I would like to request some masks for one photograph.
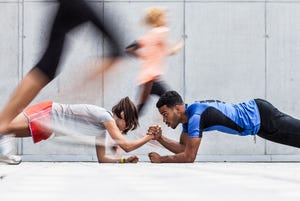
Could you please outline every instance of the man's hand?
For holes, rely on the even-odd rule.
[[[136,163],[140,160],[139,159],[136,155],[132,155],[134,156],[131,156],[125,159],[125,163]]]
[[[161,138],[162,134],[162,130],[160,126],[158,125],[152,125],[154,126],[150,126],[148,129],[148,130],[147,134],[149,135],[153,135],[153,140],[157,140]]]
[[[149,158],[150,159],[152,163],[161,163],[161,156],[155,152],[152,152],[148,154]]]

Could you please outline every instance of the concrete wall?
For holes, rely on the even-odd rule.
[[[92,4],[106,20],[110,20],[118,25],[117,31],[121,33],[124,47],[148,30],[140,24],[144,9],[153,5],[160,5],[169,8],[171,33],[170,40],[174,42],[181,37],[186,37],[186,45],[183,51],[168,59],[168,70],[165,77],[171,88],[180,92],[187,102],[205,99],[218,99],[228,102],[238,102],[258,97],[267,99],[281,110],[300,119],[299,99],[300,95],[300,71],[298,67],[300,63],[300,0],[265,1],[261,0],[227,0],[159,1],[100,1],[92,0]],[[98,75],[97,79],[83,86],[80,82],[87,71],[92,71],[88,64],[93,63],[95,57],[106,51],[105,38],[97,33],[89,23],[69,33],[68,51],[61,64],[63,71],[52,83],[48,85],[34,101],[51,100],[66,103],[92,103],[109,109],[121,98],[128,95],[131,99],[136,100],[138,91],[135,81],[140,62],[130,58],[103,76]],[[17,83],[32,67],[37,62],[45,47],[44,41],[48,39],[48,26],[57,9],[57,1],[44,0],[0,0],[0,92],[0,106],[4,105]],[[197,160],[204,161],[243,161],[300,160],[300,150],[293,148],[268,142],[259,138],[255,144],[252,137],[240,137],[214,132],[204,133]],[[34,145],[30,138],[16,141],[18,153],[23,155],[25,160],[95,160],[95,151],[93,147],[79,145],[73,146],[60,143],[56,139]],[[154,106],[157,98],[152,96],[145,110],[145,115],[141,117],[141,129],[126,137],[133,139],[145,132],[150,124],[162,124],[161,118]],[[147,145],[133,152],[140,156],[142,160],[148,160],[146,154],[150,151],[157,151],[162,154],[169,154],[168,151]],[[178,139],[181,129],[171,130],[163,126],[164,134],[174,139]]]

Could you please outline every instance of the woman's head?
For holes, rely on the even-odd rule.
[[[134,104],[129,98],[130,97],[126,97],[122,99],[112,108],[113,115],[117,117],[116,122],[117,125],[122,132],[122,133],[126,134],[129,130],[133,130],[137,128],[139,126],[137,109],[136,108]]]
[[[144,19],[146,24],[148,25],[155,26],[165,26],[167,22],[166,16],[167,17],[166,11],[167,10],[161,7],[149,7],[145,12],[145,19]]]

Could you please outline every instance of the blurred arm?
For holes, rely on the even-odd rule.
[[[136,149],[153,139],[154,136],[152,135],[146,135],[143,137],[139,139],[132,141],[128,141],[122,134],[119,129],[113,121],[109,121],[103,123],[108,132],[112,138],[124,151],[129,152]]]

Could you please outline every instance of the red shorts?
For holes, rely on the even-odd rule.
[[[40,141],[48,139],[51,136],[52,132],[48,127],[47,129],[47,125],[49,126],[51,122],[52,106],[52,102],[50,101],[48,102],[42,102],[34,105],[27,108],[23,111],[29,122],[29,127],[33,140],[34,143],[40,142]]]

